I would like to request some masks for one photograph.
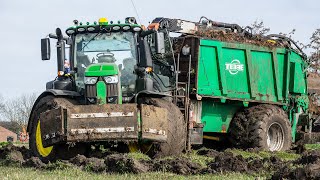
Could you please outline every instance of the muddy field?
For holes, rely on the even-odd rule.
[[[192,175],[199,175],[223,173],[238,173],[250,175],[256,177],[262,177],[268,179],[320,179],[320,150],[306,150],[302,147],[297,147],[289,152],[276,153],[268,152],[263,152],[253,149],[246,151],[232,149],[228,149],[219,151],[203,148],[196,150],[189,154],[184,154],[178,157],[169,157],[161,159],[150,159],[149,157],[139,153],[120,154],[115,152],[103,151],[96,151],[86,156],[82,155],[77,155],[76,157],[66,160],[61,160],[54,162],[44,163],[38,157],[33,157],[30,151],[24,147],[19,147],[12,145],[7,145],[0,148],[0,166],[17,166],[22,168],[29,167],[45,171],[49,171],[63,167],[71,167],[96,173],[101,173],[103,172],[115,174],[125,174],[123,173],[136,174],[150,172],[172,173],[185,176]]]

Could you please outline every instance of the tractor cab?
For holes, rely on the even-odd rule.
[[[56,34],[49,34],[50,37],[58,39],[57,45],[58,57],[58,78],[47,83],[47,89],[57,89],[73,91],[78,93],[84,98],[85,104],[103,104],[107,103],[120,104],[134,101],[134,97],[138,92],[146,90],[154,91],[153,86],[154,80],[150,79],[153,68],[153,64],[150,51],[150,47],[145,36],[153,32],[153,31],[146,33],[133,17],[127,17],[125,23],[108,21],[106,18],[100,18],[98,22],[84,24],[74,19],[74,26],[70,27],[66,30],[67,37],[63,37],[60,29],[58,28]],[[48,37],[42,40],[42,60],[50,59],[50,47]],[[69,60],[66,60],[66,46],[69,46]],[[65,60],[71,67],[66,72]]]
[[[127,18],[125,24],[108,22],[106,18],[101,18],[98,23],[82,25],[82,23],[78,24],[75,20],[75,26],[68,28],[65,32],[71,37],[72,41],[71,47],[72,49],[72,54],[71,58],[73,62],[73,66],[75,71],[75,83],[76,91],[83,95],[87,104],[102,104],[109,103],[122,104],[122,95],[126,101],[130,101],[135,93],[135,85],[137,76],[134,72],[134,67],[138,62],[138,47],[137,40],[142,29],[133,18]]]
[[[134,34],[131,32],[116,32],[109,34],[105,33],[97,34],[99,33],[79,34],[75,36],[74,68],[76,66],[77,72],[75,79],[76,86],[78,92],[84,93],[87,97],[87,101],[94,104],[99,98],[104,101],[105,100],[109,103],[117,102],[121,104],[120,98],[122,88],[126,97],[134,95],[135,87],[136,74],[134,74],[134,67],[137,63],[136,42],[134,39]],[[99,94],[91,89],[103,89],[107,93]]]

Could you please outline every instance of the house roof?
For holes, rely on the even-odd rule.
[[[2,132],[3,133],[8,133],[17,134],[1,126],[0,127],[0,136]]]

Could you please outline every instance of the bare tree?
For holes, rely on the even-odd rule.
[[[2,116],[4,119],[5,120],[17,123],[21,126],[26,126],[28,122],[29,116],[32,109],[34,103],[36,99],[36,94],[24,94],[19,97],[14,99],[9,99],[4,102],[6,103],[3,103],[3,107],[0,112]]]
[[[269,34],[270,29],[269,27],[265,27],[264,22],[262,21],[255,20],[253,24],[251,24],[252,32],[252,34],[257,35],[258,35],[262,36],[267,34],[268,32]]]
[[[311,55],[309,57],[309,61],[311,65],[312,68],[318,71],[320,70],[320,29],[316,29],[314,33],[312,35],[310,39],[310,44],[308,44],[308,47],[311,48]]]
[[[292,38],[293,34],[294,35],[296,31],[296,29],[292,29],[289,33],[284,33],[280,32],[279,34],[287,37]]]
[[[0,93],[0,112],[3,110],[5,106],[4,105],[4,100],[2,95]],[[0,115],[0,117],[1,117],[1,116]]]

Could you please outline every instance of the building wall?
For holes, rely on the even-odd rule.
[[[16,134],[13,132],[0,126],[0,142],[7,142],[7,138],[10,136],[14,138],[13,139],[14,142],[17,141],[17,134]]]

